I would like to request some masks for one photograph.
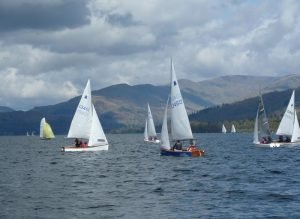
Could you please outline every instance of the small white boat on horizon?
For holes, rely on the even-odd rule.
[[[224,124],[222,124],[222,133],[226,134],[227,132],[227,130]]]
[[[234,125],[235,124],[232,124],[231,129],[231,133],[236,133],[236,129]]]
[[[145,123],[144,136],[144,142],[153,143],[160,143],[160,141],[161,140],[157,139],[157,134],[156,132],[154,123],[152,115],[149,104],[147,104],[147,118]]]
[[[45,117],[41,119],[40,126],[40,138],[43,140],[49,140],[55,138],[55,137],[52,130],[51,126],[46,121]]]

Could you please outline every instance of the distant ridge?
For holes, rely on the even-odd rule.
[[[4,106],[0,106],[0,113],[5,112],[13,112],[14,110],[12,108]]]
[[[230,104],[225,104],[205,109],[194,113],[189,116],[191,122],[195,124],[203,122],[209,123],[216,124],[220,125],[224,120],[230,123],[240,121],[250,120],[254,123],[258,105],[258,97],[254,97],[245,100]],[[277,91],[269,93],[263,94],[264,105],[269,118],[273,118],[277,122],[281,118],[286,108],[293,90],[291,89],[283,91]],[[300,109],[300,87],[295,90],[295,101],[296,109]],[[219,131],[220,127],[217,128],[212,131]],[[250,129],[253,129],[252,122]],[[274,128],[279,124],[274,124]]]
[[[234,76],[225,76],[204,81],[199,82],[195,82],[185,79],[179,80],[179,85],[181,89],[187,111],[191,116],[192,121],[209,121],[232,120],[246,118],[253,119],[256,113],[258,89],[262,85],[268,84],[268,87],[262,89],[263,93],[289,88],[300,87],[300,77],[295,75],[283,77],[268,77],[232,75]],[[102,125],[106,132],[112,131],[113,132],[142,131],[147,113],[147,103],[151,104],[150,105],[155,124],[161,124],[165,104],[169,90],[169,85],[156,86],[149,84],[134,85],[122,84],[117,84],[98,90],[92,92],[93,98],[93,102],[100,118]],[[0,135],[6,134],[19,135],[25,134],[28,129],[39,133],[39,122],[42,117],[46,117],[56,134],[66,134],[80,98],[75,97],[67,101],[53,105],[35,107],[28,111],[12,111],[0,113]],[[277,106],[282,101],[288,101],[289,97],[282,95],[278,91],[267,105],[268,99],[265,100],[268,114],[270,106],[279,111],[284,104]],[[247,105],[243,105],[243,99],[248,99]],[[296,90],[296,101],[300,96]]]

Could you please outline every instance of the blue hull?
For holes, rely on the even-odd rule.
[[[200,150],[192,151],[179,151],[165,150],[161,150],[161,155],[163,156],[167,156],[184,157],[195,157],[204,156],[204,151]]]
[[[184,157],[191,157],[192,155],[192,153],[187,151],[171,151],[161,150],[161,155],[165,156],[169,156]]]

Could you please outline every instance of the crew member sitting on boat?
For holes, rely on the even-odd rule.
[[[262,139],[260,143],[263,144],[267,144],[272,142],[272,139],[269,137],[270,138],[262,137]]]
[[[190,140],[190,143],[188,149],[187,147],[187,151],[191,151],[189,152],[194,151],[198,149],[196,148],[194,140]]]
[[[80,147],[81,146],[79,141],[77,137],[75,140],[75,145],[76,147]]]
[[[177,140],[173,147],[173,150],[182,150],[182,143],[178,140]]]

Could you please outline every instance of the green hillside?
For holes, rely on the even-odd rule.
[[[258,97],[254,98],[250,98],[236,103],[230,104],[223,104],[223,105],[205,109],[194,113],[189,116],[194,133],[195,132],[220,132],[222,124],[224,123],[228,130],[233,123],[238,131],[252,131],[254,126],[254,122],[257,110],[258,104]],[[276,130],[282,116],[286,108],[293,90],[287,90],[285,91],[268,93],[263,95],[264,104],[270,124],[271,130]],[[296,89],[295,102],[296,106],[300,106],[300,94],[300,88]]]

